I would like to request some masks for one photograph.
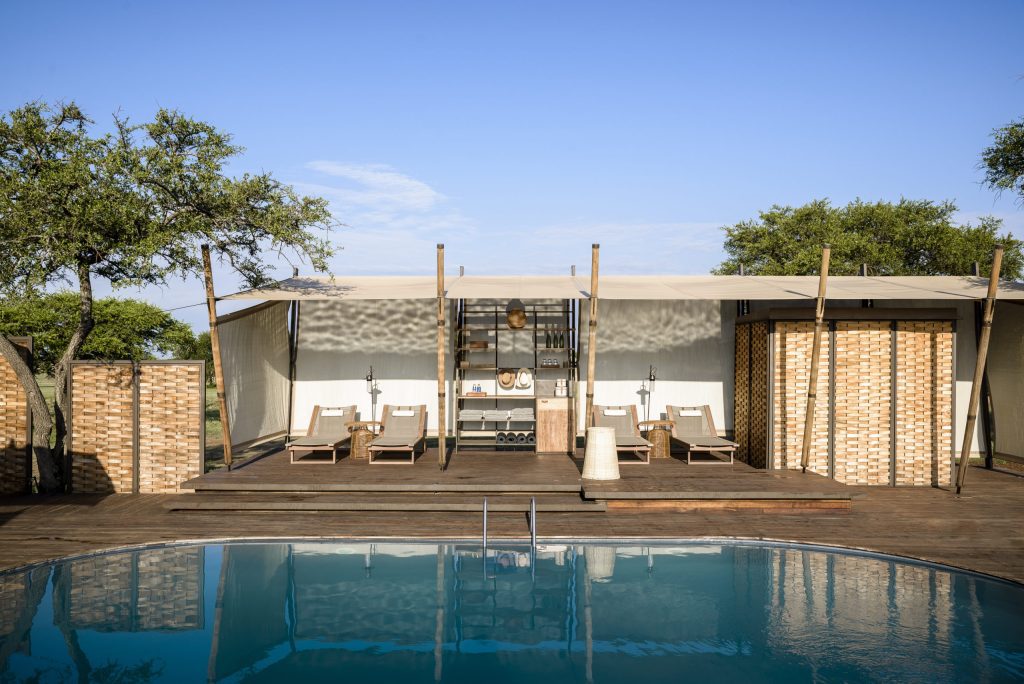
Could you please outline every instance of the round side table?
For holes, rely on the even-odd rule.
[[[364,460],[368,459],[368,447],[371,441],[376,437],[374,429],[381,424],[377,421],[357,421],[349,424],[349,429],[351,435],[350,446],[350,458]]]
[[[670,458],[670,440],[672,425],[672,421],[668,420],[647,420],[638,423],[638,428],[643,431],[646,431],[646,439],[652,443],[650,454],[651,458]]]

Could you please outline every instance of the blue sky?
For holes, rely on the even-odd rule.
[[[332,237],[341,250],[332,265],[334,273],[430,273],[435,242],[446,242],[449,266],[466,265],[468,273],[561,273],[575,263],[588,270],[590,243],[601,242],[603,273],[705,273],[722,259],[720,226],[751,218],[772,204],[799,204],[825,196],[835,201],[919,198],[955,200],[966,220],[985,213],[1000,216],[1017,235],[1024,234],[1024,208],[979,186],[978,158],[994,128],[1024,115],[1024,2],[788,2],[782,3],[586,2],[385,2],[338,3],[180,2],[9,2],[0,11],[0,106],[5,111],[31,100],[75,100],[96,120],[105,124],[115,109],[143,121],[160,106],[176,108],[231,132],[247,152],[232,165],[232,172],[267,170],[304,191],[326,196],[343,228]],[[201,286],[193,283],[143,293],[168,308],[202,300]],[[228,272],[218,272],[219,293],[237,286]],[[201,328],[202,308],[179,312]]]

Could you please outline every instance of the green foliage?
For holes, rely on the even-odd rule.
[[[212,386],[215,382],[212,347],[209,331],[193,336],[183,337],[172,342],[169,352],[172,358],[176,359],[197,360],[204,360],[206,364],[206,384]]]
[[[1019,194],[1019,201],[1024,205],[1024,118],[993,131],[994,143],[983,151],[982,164],[985,171],[985,184],[997,192],[1008,191]]]
[[[251,284],[265,283],[268,266],[265,257],[286,249],[308,259],[316,270],[325,270],[331,249],[325,235],[314,230],[330,228],[330,216],[324,199],[303,197],[265,173],[234,178],[224,175],[225,164],[243,151],[226,134],[174,111],[160,109],[152,123],[136,125],[115,117],[116,135],[92,133],[92,122],[74,104],[50,106],[32,102],[0,118],[0,242],[6,246],[0,254],[0,290],[25,294],[40,290],[48,283],[99,275],[117,286],[164,283],[168,277],[202,273],[199,244],[210,243],[218,256],[232,265]]]
[[[189,326],[149,303],[136,300],[110,297],[95,301],[94,310],[95,326],[79,353],[78,358],[104,360],[144,360],[169,355],[175,358],[198,358],[200,347]],[[78,323],[78,294],[62,292],[35,298],[14,299],[0,305],[0,334],[15,336],[27,335],[33,337],[36,372],[51,375]]]
[[[861,264],[866,264],[873,275],[971,275],[974,262],[980,262],[983,275],[991,262],[994,246],[1000,242],[1005,248],[1002,272],[1006,279],[1020,279],[1023,265],[1022,243],[1010,234],[1000,235],[1001,220],[983,216],[976,225],[956,223],[953,218],[956,208],[951,202],[938,203],[903,199],[896,203],[885,202],[867,203],[859,200],[842,207],[834,207],[826,200],[816,200],[798,208],[774,206],[756,219],[725,227],[727,260],[714,271],[721,274],[737,274],[742,263],[746,273],[758,275],[804,275],[818,273],[823,244],[831,244],[830,273],[837,275],[857,275]]]

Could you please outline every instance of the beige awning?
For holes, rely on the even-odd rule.
[[[432,276],[351,276],[345,277],[307,276],[287,279],[270,286],[236,293],[220,298],[226,300],[336,300],[340,299],[365,300],[427,299],[436,298],[436,278]]]
[[[447,299],[495,299],[499,300],[520,299],[576,299],[585,297],[579,280],[572,276],[464,276],[451,279],[447,283]]]
[[[600,277],[599,299],[640,300],[812,300],[816,295],[818,276],[677,276],[608,275]],[[436,278],[431,276],[395,276],[303,277],[287,279],[273,286],[236,293],[222,298],[226,300],[324,300],[347,299],[372,300],[431,299],[436,297]],[[831,276],[828,282],[828,300],[972,300],[986,297],[986,278],[946,276]],[[446,299],[589,299],[589,278],[585,276],[456,276],[446,279]],[[1002,282],[999,288],[999,299],[1024,300],[1024,283]]]
[[[599,299],[645,300],[812,300],[817,294],[818,276],[621,276],[609,275],[601,277],[599,284]],[[965,300],[985,298],[988,280],[984,278],[947,276],[831,276],[828,280],[827,297],[831,300]],[[999,288],[998,298],[1024,300],[1024,283],[1002,282]]]

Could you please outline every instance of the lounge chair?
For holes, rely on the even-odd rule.
[[[650,451],[652,443],[641,437],[638,431],[638,419],[637,410],[635,405],[628,406],[594,406],[593,413],[593,422],[595,427],[610,427],[615,429],[616,448],[617,452],[630,451],[640,460],[620,460],[621,464],[641,463],[650,464]]]
[[[337,449],[350,439],[349,424],[356,420],[356,406],[332,407],[315,405],[306,435],[290,439],[286,445],[292,463],[324,463],[328,461],[319,459],[309,460],[296,460],[295,455],[296,451],[330,451],[332,456],[331,463],[337,463]]]
[[[701,463],[733,463],[734,454],[738,444],[719,436],[713,422],[709,405],[687,407],[667,406],[668,419],[672,421],[671,439],[673,444],[677,444],[687,451],[687,464],[693,463],[692,453],[706,453],[716,458],[712,461],[697,461]]]
[[[410,406],[394,406],[384,405],[380,424],[381,434],[371,441],[368,447],[369,463],[404,463],[404,461],[388,460],[375,461],[374,457],[384,452],[409,452],[411,464],[415,462],[417,446],[425,443],[426,405]]]

